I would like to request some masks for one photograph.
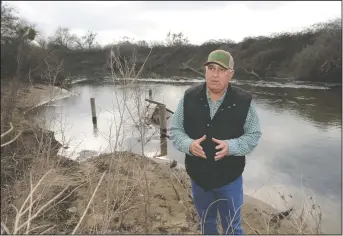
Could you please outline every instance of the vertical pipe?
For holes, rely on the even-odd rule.
[[[167,143],[168,139],[165,137],[164,137],[160,139],[160,147],[161,151],[160,156],[166,156],[167,154]]]
[[[149,89],[149,99],[152,100],[152,91],[153,90]]]
[[[161,138],[166,137],[167,131],[167,122],[166,109],[166,105],[164,104],[160,104],[159,106],[160,122],[160,136]]]
[[[167,154],[167,122],[166,109],[166,105],[164,104],[160,104],[158,108],[159,108],[160,120],[160,136],[161,156],[166,156]]]
[[[95,98],[90,98],[91,108],[92,115],[92,119],[93,125],[96,125],[97,123],[96,111],[95,106]]]

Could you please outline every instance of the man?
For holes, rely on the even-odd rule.
[[[204,65],[206,70],[206,82],[188,89],[181,100],[172,118],[171,131],[171,137],[175,147],[186,155],[185,162],[186,171],[190,177],[194,202],[199,218],[202,234],[219,234],[216,221],[218,209],[221,223],[225,234],[243,234],[241,223],[241,208],[243,204],[243,190],[242,175],[245,165],[245,156],[253,150],[257,145],[261,135],[258,118],[250,95],[243,90],[233,86],[229,83],[234,74],[234,62],[230,53],[223,50],[217,50],[210,53],[207,61]]]

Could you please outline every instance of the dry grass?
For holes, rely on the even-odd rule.
[[[32,128],[29,132],[25,131],[22,139],[10,146],[13,151],[20,149],[24,156],[31,155],[27,159],[31,162],[21,166],[22,175],[18,179],[18,175],[8,174],[17,177],[12,183],[8,192],[12,194],[14,198],[6,198],[2,193],[2,230],[8,234],[35,233],[85,233],[90,234],[94,233],[133,232],[162,232],[165,226],[154,226],[155,211],[147,211],[144,218],[145,206],[145,199],[154,198],[160,196],[166,203],[168,196],[164,197],[165,192],[155,197],[153,189],[156,185],[155,180],[160,178],[160,172],[155,173],[158,169],[150,160],[127,153],[114,153],[81,163],[77,163],[57,156],[52,151],[52,137],[48,138],[39,128]],[[24,160],[18,159],[16,164],[17,172],[20,165],[17,164]],[[165,185],[163,178],[158,186]],[[170,192],[179,187],[170,187]],[[152,209],[157,209],[152,200]],[[166,231],[175,230],[173,226]],[[146,190],[146,183],[148,183],[148,192]],[[150,223],[147,230],[146,222]],[[148,198],[146,193],[152,193]],[[2,167],[7,166],[6,162]]]
[[[288,200],[282,197],[282,201],[286,210],[282,211],[279,211],[273,208],[264,206],[258,207],[250,205],[243,206],[243,225],[245,224],[247,234],[322,234],[321,230],[322,220],[321,222],[322,214],[318,205],[315,205],[318,207],[309,207],[306,202],[300,209],[295,208]],[[247,211],[246,208],[253,208],[254,210]],[[304,196],[305,200],[308,196]]]
[[[292,205],[289,200],[284,197],[281,193],[280,197],[284,206],[288,210],[280,211],[267,204],[247,196],[245,198],[243,205],[234,207],[236,209],[232,218],[235,218],[238,210],[242,210],[242,225],[244,233],[250,235],[250,234],[267,235],[284,235],[315,234],[322,234],[321,228],[322,222],[322,214],[319,206],[313,202],[313,198],[306,195],[304,195],[305,202],[300,209],[297,208]],[[200,225],[200,232],[204,233],[205,221],[207,218],[207,214],[210,208],[220,201],[230,201],[227,199],[219,199],[211,203],[211,204],[204,213],[204,215],[199,219]],[[225,233],[221,225],[221,220],[218,213],[217,223],[218,223],[220,233],[232,234],[230,230],[233,230],[233,220],[227,222],[229,227]],[[308,197],[311,201],[305,201]],[[290,194],[290,198],[292,198]]]

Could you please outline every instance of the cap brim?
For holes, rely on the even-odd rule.
[[[205,63],[204,66],[206,66],[210,64],[216,64],[224,68],[225,69],[229,69],[229,67],[227,67],[223,64],[219,62],[215,61],[209,61]]]

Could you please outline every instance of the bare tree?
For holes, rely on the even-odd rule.
[[[188,39],[182,32],[176,33],[174,33],[168,32],[166,39],[167,46],[178,46],[185,45],[189,44],[189,40]]]
[[[137,43],[138,46],[143,47],[149,47],[148,43],[144,40],[139,40]]]
[[[123,129],[123,125],[125,117],[124,112],[126,111],[129,115],[134,126],[139,131],[139,138],[141,145],[141,152],[143,157],[145,156],[146,134],[146,130],[145,115],[147,111],[144,105],[144,95],[141,86],[138,85],[138,79],[143,70],[146,62],[151,53],[152,49],[150,50],[149,54],[145,59],[138,71],[136,71],[136,56],[135,51],[129,60],[121,57],[119,47],[119,45],[116,49],[112,48],[110,52],[109,65],[111,69],[113,84],[119,83],[121,85],[122,97],[121,101],[115,92],[116,102],[118,105],[120,116],[119,126],[115,126],[120,128],[116,130],[116,136],[119,137],[120,130]],[[145,181],[145,219],[146,233],[149,233],[150,229],[149,214],[150,210],[150,199],[149,182],[145,172],[146,166],[143,169],[143,177]],[[115,147],[118,144],[116,139]],[[134,105],[130,108],[129,104]],[[122,107],[119,105],[122,104]]]
[[[44,59],[44,61],[46,65],[46,69],[41,75],[41,79],[51,85],[61,84],[63,83],[63,79],[62,81],[59,81],[61,72],[63,72],[63,60],[59,61],[56,57],[52,55],[47,58]]]
[[[41,37],[37,38],[35,39],[37,40],[35,40],[39,46],[40,47],[44,49],[47,49],[47,43],[46,39],[45,39]]]
[[[73,38],[74,42],[79,49],[84,50],[86,47],[89,51],[90,50],[96,46],[98,44],[95,41],[95,39],[97,35],[98,34],[89,30],[85,35],[81,37],[77,37],[76,34]]]
[[[89,50],[93,47],[95,43],[95,39],[97,35],[98,34],[91,31],[89,31],[81,38],[85,41],[84,42],[88,49]]]
[[[69,29],[64,27],[59,27],[56,31],[54,35],[55,36],[50,37],[50,39],[51,43],[52,43],[66,49],[71,49],[71,48],[75,42],[77,37],[75,34],[71,34]]]
[[[7,2],[4,3],[2,0],[1,5],[1,43],[4,43],[6,39],[7,40],[12,38],[15,37],[16,32],[16,28],[18,19],[18,17],[14,15],[15,13],[15,11],[13,7],[9,6]]]

